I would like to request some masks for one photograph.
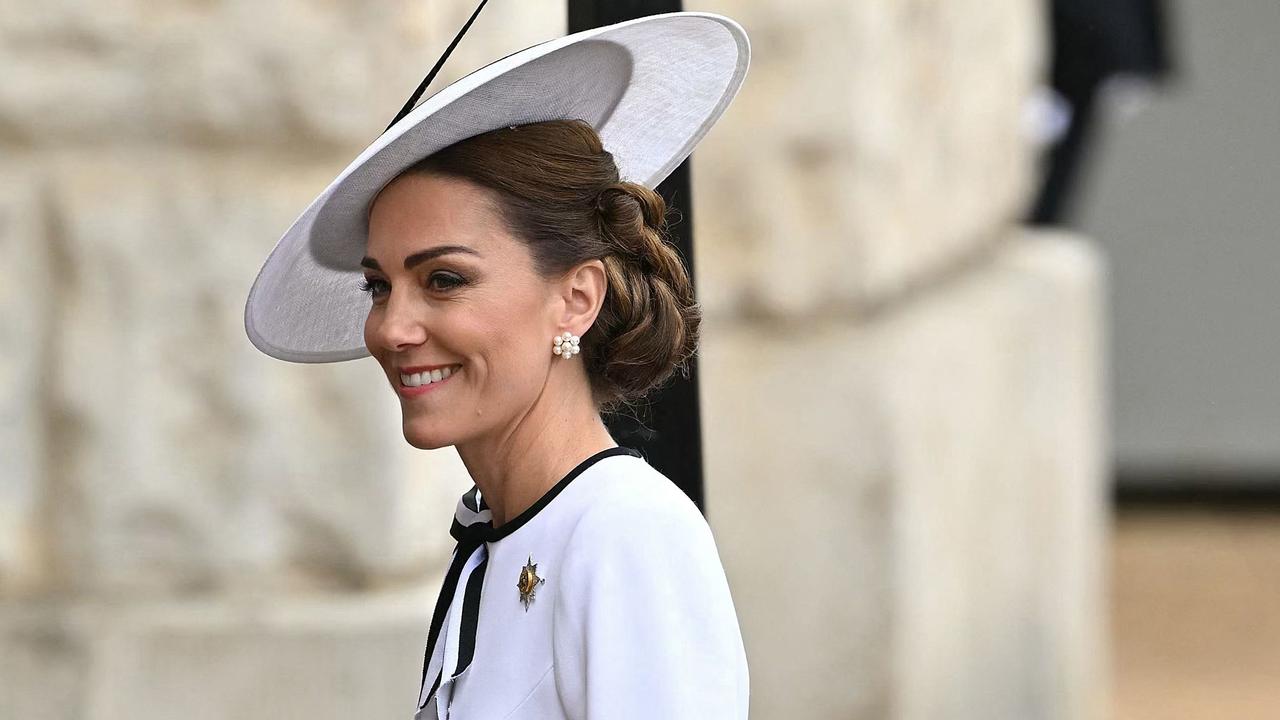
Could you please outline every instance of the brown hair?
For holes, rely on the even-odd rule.
[[[499,129],[469,138],[428,156],[406,171],[465,179],[495,192],[500,213],[513,234],[528,243],[537,271],[547,278],[559,276],[580,263],[596,258],[604,262],[608,287],[600,314],[582,339],[582,352],[596,405],[606,410],[637,400],[665,382],[677,369],[687,376],[689,359],[697,349],[701,315],[685,265],[666,236],[666,206],[661,196],[645,186],[621,180],[613,158],[589,123],[578,120],[555,120]]]

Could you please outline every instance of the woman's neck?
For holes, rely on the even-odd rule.
[[[577,392],[558,392],[549,387],[527,411],[496,433],[458,444],[456,448],[472,479],[476,484],[492,514],[494,528],[499,527],[531,506],[581,461],[602,450],[617,445],[599,415],[587,389]]]

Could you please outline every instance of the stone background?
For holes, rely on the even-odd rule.
[[[411,716],[430,609],[451,541],[443,530],[467,478],[451,451],[418,452],[403,444],[396,409],[371,361],[303,367],[259,356],[242,334],[243,299],[264,256],[299,211],[383,128],[472,8],[429,2],[101,2],[0,0],[0,266],[7,270],[0,300],[0,718],[386,718]],[[1100,718],[1106,698],[1101,606],[1106,395],[1101,348],[1105,263],[1076,237],[1030,233],[1015,223],[1029,190],[1034,149],[1024,129],[1023,106],[1042,65],[1040,6],[1027,0],[938,0],[790,3],[687,3],[738,18],[753,38],[753,67],[742,93],[693,158],[699,290],[708,314],[702,352],[709,514],[738,604],[752,669],[752,718],[884,718]],[[451,60],[443,80],[565,30],[563,2],[491,3]]]

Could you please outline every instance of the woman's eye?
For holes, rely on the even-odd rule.
[[[428,288],[435,290],[449,290],[466,284],[466,280],[456,274],[440,272],[431,275],[427,281]],[[388,282],[379,278],[365,277],[360,284],[360,290],[369,294],[376,299],[389,294],[390,286]]]
[[[431,275],[428,279],[427,284],[429,288],[441,290],[449,290],[460,286],[466,284],[466,280],[456,274],[450,273],[439,272]]]
[[[379,297],[389,292],[389,284],[380,279],[365,277],[360,284],[360,290],[369,294],[373,297]]]

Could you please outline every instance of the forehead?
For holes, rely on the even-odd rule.
[[[500,217],[494,196],[490,191],[466,180],[440,176],[415,174],[401,176],[385,187],[376,198],[370,210],[367,255],[385,262],[397,262],[407,255],[439,245],[462,245],[470,247],[483,256],[501,257],[520,252],[524,246],[511,237]]]

